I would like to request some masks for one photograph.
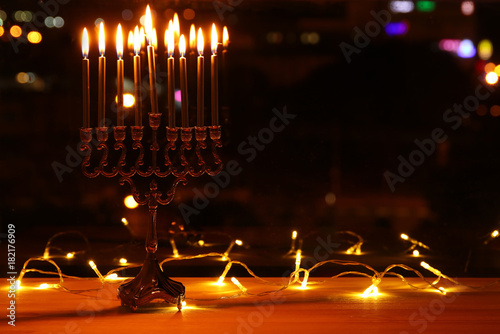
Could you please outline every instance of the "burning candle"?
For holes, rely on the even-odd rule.
[[[185,38],[182,34],[179,41],[179,51],[180,57],[179,62],[180,76],[181,98],[181,107],[182,123],[182,127],[189,127],[188,101],[187,80],[187,71],[185,54],[186,52],[186,47]]]
[[[140,35],[141,45],[141,49],[145,48],[146,47],[145,40],[145,33],[144,28],[142,25],[140,28]]]
[[[201,128],[204,124],[204,59],[203,55],[204,45],[204,40],[201,27],[198,31],[197,45],[198,47],[198,53],[199,55],[197,59],[197,126]]]
[[[171,128],[175,128],[176,124],[175,123],[175,73],[173,53],[174,53],[174,33],[173,28],[168,30],[168,41],[167,45],[168,55],[167,63],[168,87],[168,126]]]
[[[82,64],[82,78],[83,84],[82,82],[83,94],[83,128],[89,128],[90,124],[90,96],[89,73],[89,61],[88,57],[89,47],[88,33],[85,27],[82,34],[82,53],[83,57]]]
[[[134,54],[134,32],[131,30],[130,29],[128,36],[127,43],[127,47],[130,54],[132,57]]]
[[[179,37],[180,37],[180,25],[178,15],[177,13],[174,13],[173,22],[174,41],[175,45],[177,45]]]
[[[134,32],[134,54],[135,52],[134,60],[134,87],[135,109],[135,126],[142,126],[142,104],[141,81],[141,60],[140,56],[141,46],[141,36],[139,32],[138,26],[136,26]]]
[[[154,115],[158,112],[158,108],[156,86],[156,76],[155,55],[153,43],[153,31],[151,13],[149,5],[148,5],[146,10],[145,25],[146,37],[148,45],[147,47],[148,63],[149,75],[150,91],[151,107],[151,111]]]
[[[190,53],[193,54],[194,54],[197,46],[196,43],[196,32],[195,25],[193,24],[191,24],[189,37],[189,41]]]
[[[211,62],[211,107],[212,125],[217,127],[218,123],[218,67],[217,50],[218,38],[216,29],[215,24],[212,25],[211,44],[212,51]]]
[[[98,93],[98,127],[105,127],[105,85],[106,69],[105,46],[105,36],[103,22],[101,22],[99,29],[99,51],[100,55],[99,59]]]
[[[116,40],[117,58],[118,56],[117,65],[117,126],[124,126],[123,98],[124,73],[124,63],[122,58],[123,56],[123,38],[121,25],[119,24],[117,29]]]

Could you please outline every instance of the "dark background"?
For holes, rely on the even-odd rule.
[[[485,37],[492,41],[494,50],[491,62],[500,62],[499,3],[477,1],[473,16],[462,15],[459,2],[437,2],[434,12],[391,13],[385,1],[222,1],[218,3],[210,1],[152,1],[162,51],[164,26],[174,10],[180,14],[182,33],[187,34],[191,22],[204,28],[206,42],[210,23],[229,27],[230,41],[225,71],[221,79],[221,120],[223,132],[222,160],[239,162],[242,171],[201,211],[185,222],[178,207],[182,203],[193,205],[194,188],[201,190],[211,179],[207,176],[189,180],[189,185],[180,187],[173,202],[159,211],[160,259],[172,253],[167,238],[181,226],[192,235],[176,238],[181,255],[225,250],[229,240],[210,234],[217,231],[245,241],[246,247],[234,247],[235,257],[252,265],[262,275],[280,275],[294,260],[283,256],[289,248],[291,231],[296,229],[304,240],[304,256],[312,256],[320,238],[340,243],[331,258],[353,259],[381,269],[392,263],[405,263],[417,268],[420,260],[404,252],[411,244],[400,239],[403,232],[431,247],[431,251],[422,250],[425,260],[454,276],[499,276],[499,239],[484,243],[491,231],[499,228],[500,201],[499,118],[489,111],[499,102],[498,86],[484,84],[484,63],[477,55],[467,60],[437,48],[441,38],[470,39],[476,44]],[[122,201],[130,189],[119,185],[118,179],[86,179],[76,163],[82,114],[81,81],[81,31],[85,25],[90,33],[92,124],[97,122],[97,33],[93,21],[103,17],[107,27],[107,98],[110,118],[115,91],[114,27],[120,21],[128,34],[145,10],[146,1],[27,1],[3,1],[0,7],[9,17],[2,23],[6,31],[0,39],[0,162],[2,242],[4,246],[8,223],[16,226],[18,267],[30,256],[40,256],[49,237],[63,231],[80,231],[88,237],[92,248],[81,253],[73,261],[59,259],[64,271],[81,275],[90,274],[84,262],[96,257],[104,268],[114,268],[119,257],[126,256],[130,262],[140,263],[144,254],[142,243],[149,217],[146,208],[127,210]],[[358,27],[362,32],[373,19],[370,11],[390,13],[392,23],[407,20],[410,29],[405,36],[390,37],[381,29],[348,62],[339,45],[344,42],[354,46]],[[417,147],[413,141],[428,139],[435,128],[442,128],[447,138],[392,192],[383,173],[398,173],[399,155],[407,159]],[[43,38],[40,44],[21,43],[10,37],[8,31],[13,24],[27,27],[12,17],[17,10],[63,17],[63,28],[37,27]],[[237,147],[268,126],[275,108],[297,116],[250,161]],[[442,119],[445,111],[474,93],[477,85],[486,85],[494,92],[455,129]],[[217,275],[222,269],[220,262],[181,263],[173,275]],[[55,256],[86,249],[80,237],[71,234],[59,237],[52,252]],[[363,255],[357,257],[344,254],[352,239],[339,232],[347,230],[356,232],[364,238]],[[34,82],[22,84],[15,80],[19,72],[33,72]],[[125,76],[132,79],[132,60],[125,51]],[[183,19],[183,10],[192,8],[197,16],[192,20]],[[129,8],[135,15],[130,21],[122,19],[122,11]],[[159,91],[160,109],[166,114],[165,93]],[[210,246],[202,248],[192,246],[202,237]],[[159,71],[165,71],[163,52],[159,53]],[[129,231],[119,222],[123,216],[130,221]],[[55,165],[68,168],[56,173]]]

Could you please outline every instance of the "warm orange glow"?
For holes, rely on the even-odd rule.
[[[82,38],[82,54],[84,59],[86,59],[88,56],[89,48],[89,44],[88,33],[86,28],[83,29]]]
[[[167,44],[168,56],[171,57],[173,56],[175,43],[174,40],[174,34],[172,25],[170,20],[169,25],[167,41]]]
[[[32,31],[28,33],[27,38],[29,42],[33,44],[37,44],[41,42],[42,38],[42,35],[37,31]]]
[[[142,25],[140,28],[140,36],[141,48],[144,48],[146,43],[145,40],[145,33],[144,28]]]
[[[3,26],[0,26],[0,37],[4,35],[5,30],[4,30]]]
[[[147,41],[150,46],[152,41],[152,39],[151,41],[153,30],[152,19],[151,15],[151,11],[149,5],[147,5],[145,17],[145,25],[144,23],[145,28],[145,32]]]
[[[103,22],[100,23],[99,32],[99,52],[100,56],[104,56],[105,52],[105,38],[104,27]]]
[[[186,48],[185,38],[183,34],[180,36],[179,43],[179,52],[181,57],[183,57],[185,56]]]
[[[203,56],[204,44],[204,36],[203,38],[202,28],[199,28],[198,33],[197,42],[198,52],[200,56]]]
[[[496,84],[498,81],[498,75],[494,72],[490,72],[485,75],[485,80],[488,84],[492,85]]]
[[[22,33],[22,29],[17,25],[13,25],[10,29],[10,33],[12,36],[12,37],[16,38],[20,37]]]
[[[227,26],[224,26],[223,29],[223,47],[226,49],[228,46],[229,42],[229,38]]]
[[[490,62],[485,65],[484,70],[486,73],[495,71],[495,67],[496,67],[494,63]]]
[[[117,55],[118,59],[121,59],[123,56],[123,37],[121,25],[122,24],[118,24],[116,38],[116,43]]]
[[[491,233],[491,237],[494,238],[495,238],[499,236],[499,231],[497,230],[495,230]]]
[[[132,195],[127,195],[129,196],[125,197],[124,202],[125,206],[130,209],[134,209],[138,207],[138,203],[135,200]]]
[[[195,25],[193,24],[191,24],[189,38],[189,42],[190,50],[192,51],[196,49],[196,32]]]
[[[136,26],[134,30],[134,51],[135,55],[139,55],[140,54],[141,46],[141,36],[139,32],[138,26]]]
[[[156,28],[153,28],[152,36],[152,40],[151,43],[156,50],[158,45],[157,39],[157,35]]]
[[[128,93],[123,95],[123,106],[127,108],[134,106],[135,102],[135,98],[133,94]]]
[[[415,257],[416,257],[420,256],[420,252],[417,250],[413,250],[412,256],[413,255]]]
[[[121,220],[121,222],[122,222],[124,226],[128,226],[128,224],[129,224],[127,219],[123,217]]]
[[[217,30],[215,24],[212,25],[211,40],[211,45],[212,53],[214,56],[217,52],[217,48],[218,40]]]
[[[180,27],[178,15],[179,14],[175,13],[173,19],[174,38],[177,37],[177,39],[180,35]]]
[[[129,51],[132,51],[134,47],[134,33],[131,29],[131,31],[129,31],[127,42],[127,46]]]

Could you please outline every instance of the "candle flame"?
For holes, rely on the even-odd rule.
[[[134,32],[131,30],[130,29],[128,36],[127,43],[127,47],[129,51],[133,51],[134,47]]]
[[[169,33],[169,29],[168,27],[165,31],[164,36],[164,44],[167,49],[168,46],[168,41]]]
[[[193,24],[191,24],[189,37],[190,43],[189,41],[190,50],[195,50],[196,46],[196,32],[195,25]]]
[[[217,30],[214,23],[213,23],[212,27],[211,38],[211,45],[212,53],[214,56],[217,52],[217,48],[218,40]]]
[[[86,59],[88,57],[89,47],[88,33],[86,28],[83,29],[82,38],[82,54],[84,59]]]
[[[135,55],[139,55],[140,54],[141,46],[141,37],[138,26],[136,26],[134,32],[134,51]]]
[[[228,46],[229,42],[229,38],[227,26],[224,26],[223,29],[223,46],[225,50]]]
[[[158,45],[157,39],[157,35],[156,28],[153,28],[152,37],[151,35],[152,39],[151,37],[151,43],[156,50]]]
[[[123,56],[123,38],[121,24],[118,24],[116,38],[116,46],[118,59],[121,59]]]
[[[201,26],[198,31],[197,43],[199,56],[203,56],[204,46],[204,39],[202,31],[202,30]]]
[[[171,57],[173,56],[175,43],[174,42],[174,33],[172,25],[172,21],[170,21],[169,24],[168,35],[167,39],[168,39],[167,44],[168,56]]]
[[[174,37],[179,37],[180,33],[180,25],[178,15],[177,13],[174,13],[173,21]]]
[[[183,57],[185,56],[186,46],[184,34],[183,33],[180,37],[179,44],[179,52],[181,57]]]
[[[99,50],[100,56],[104,56],[105,52],[105,38],[104,27],[103,22],[100,23],[99,32]]]
[[[149,5],[147,5],[145,17],[145,28],[146,38],[149,45],[151,45],[152,41],[152,35],[153,31],[152,22],[151,11]]]
[[[140,28],[140,36],[141,48],[144,48],[145,46],[145,33],[144,28],[142,25]]]

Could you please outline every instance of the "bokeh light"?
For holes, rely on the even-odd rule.
[[[5,11],[1,10],[0,11],[0,18],[3,22],[4,21],[7,19],[7,15]]]
[[[488,109],[486,105],[480,104],[476,110],[477,115],[481,116],[485,116],[488,112]]]
[[[471,40],[467,39],[465,39],[460,43],[459,47],[457,51],[457,55],[462,58],[471,58],[475,56],[476,54],[476,49],[474,45]]]
[[[16,81],[21,84],[25,84],[28,83],[29,79],[29,77],[27,73],[23,72],[19,72],[16,76]]]
[[[490,62],[488,63],[484,66],[484,70],[486,73],[495,71],[496,65],[494,63]]]
[[[3,26],[0,26],[0,37],[4,35],[4,30]]]
[[[133,18],[133,14],[132,10],[128,9],[126,9],[122,11],[122,18],[125,20],[131,20]]]
[[[385,31],[388,36],[400,36],[405,35],[408,31],[408,24],[405,20],[400,22],[392,22],[388,23],[385,27]]]
[[[54,18],[54,25],[56,28],[60,28],[64,26],[64,19],[61,17],[58,16]]]
[[[41,42],[42,40],[42,35],[37,31],[32,31],[28,33],[27,37],[29,42],[35,44],[37,44]]]
[[[497,83],[498,81],[498,75],[494,72],[488,72],[485,77],[485,81],[489,84],[492,85]]]
[[[54,26],[54,18],[51,16],[47,16],[44,21],[46,27],[51,28],[55,27]]]
[[[123,103],[124,107],[128,107],[126,108],[132,107],[135,103],[135,99],[133,94],[127,93],[128,94],[124,94],[123,99]]]
[[[138,207],[138,203],[135,200],[132,195],[129,195],[125,197],[124,202],[125,206],[130,209],[134,209]]]
[[[180,103],[181,101],[181,91],[178,89],[176,89],[175,92],[175,101]]]
[[[479,58],[483,60],[487,60],[490,59],[493,53],[493,46],[490,40],[486,39],[482,40],[481,40],[478,45],[478,52]]]
[[[22,33],[22,29],[17,25],[13,25],[10,29],[10,33],[12,36],[12,37],[16,38],[20,37]]]
[[[183,11],[183,15],[184,19],[189,20],[193,20],[195,18],[196,14],[194,10],[189,8]]]
[[[472,15],[473,14],[475,10],[475,6],[473,1],[462,1],[461,6],[461,11],[463,15],[468,16]]]
[[[100,18],[97,18],[94,22],[95,26],[98,27],[99,27],[100,23],[103,22],[104,24],[104,19]]]
[[[490,114],[495,117],[496,117],[500,116],[500,106],[496,105],[493,105],[490,109]]]
[[[414,5],[413,1],[406,0],[403,0],[399,1],[390,1],[389,4],[389,8],[392,12],[397,13],[408,13],[413,11],[414,9]]]

